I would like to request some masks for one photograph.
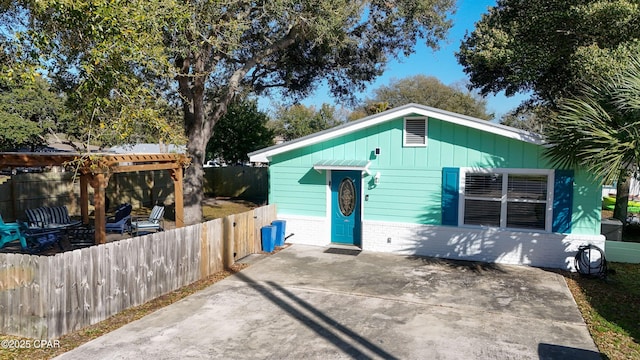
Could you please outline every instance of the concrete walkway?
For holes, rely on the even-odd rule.
[[[600,359],[599,355],[563,278],[557,274],[534,268],[463,262],[363,252],[356,256],[323,252],[328,248],[294,245],[276,254],[256,262],[243,271],[204,290],[101,337],[59,357],[65,359],[350,359]]]

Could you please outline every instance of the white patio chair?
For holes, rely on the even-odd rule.
[[[164,206],[159,205],[155,205],[152,210],[148,218],[142,220],[134,218],[131,222],[131,227],[132,235],[136,236],[141,233],[145,233],[153,231],[155,232],[164,230],[163,228],[164,224],[163,220],[164,210],[165,210]]]

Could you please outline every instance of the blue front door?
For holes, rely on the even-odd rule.
[[[332,198],[331,211],[332,215],[331,222],[331,226],[332,230],[331,234],[333,243],[353,245],[360,246],[361,230],[361,203],[360,199],[361,189],[361,171],[338,171],[334,170],[331,174],[331,200]]]

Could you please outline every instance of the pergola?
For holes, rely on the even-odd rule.
[[[183,154],[172,153],[140,154],[91,153],[87,154],[73,153],[52,152],[50,153],[0,153],[0,168],[15,167],[72,166],[77,169],[80,179],[80,204],[83,223],[89,224],[89,197],[88,186],[90,185],[94,190],[95,244],[101,244],[106,242],[105,192],[111,175],[117,173],[140,171],[168,170],[174,183],[175,205],[175,221],[176,227],[184,227],[183,186],[183,168],[190,163],[189,157]]]

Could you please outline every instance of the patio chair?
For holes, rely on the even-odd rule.
[[[1,215],[0,216],[0,228],[20,228],[20,224],[16,223],[5,223]]]
[[[38,208],[25,210],[25,214],[27,218],[29,228],[50,229],[65,229],[81,225],[81,220],[72,220],[70,217],[66,206],[62,206],[48,207],[44,206]]]
[[[130,204],[126,203],[119,206],[115,212],[114,216],[107,218],[106,228],[106,232],[118,232],[122,235],[125,231],[129,231],[129,224],[131,217],[132,205]]]
[[[26,250],[33,254],[47,250],[57,244],[60,250],[64,251],[61,241],[63,238],[63,230],[59,229],[40,229],[28,228],[26,224],[23,224],[22,229],[22,234],[26,240],[27,246]]]
[[[5,223],[0,214],[0,248],[4,247],[7,244],[14,241],[20,241],[21,246],[23,249],[27,249],[27,245],[26,240],[20,230],[20,224],[16,223]]]
[[[0,215],[0,248],[4,247],[5,245],[14,241],[20,241],[21,249],[30,253],[37,253],[47,249],[58,243],[60,250],[64,250],[60,242],[62,238],[61,230],[50,230],[32,229],[28,228],[26,224],[19,221],[15,223],[4,223]]]
[[[152,231],[163,231],[163,225],[164,206],[159,205],[155,205],[152,210],[148,218],[144,220],[133,219],[131,222],[131,231],[133,235],[138,235],[142,232],[146,233]]]

